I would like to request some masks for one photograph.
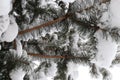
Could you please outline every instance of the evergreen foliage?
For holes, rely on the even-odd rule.
[[[57,66],[57,72],[55,77],[54,75],[54,80],[73,80],[70,75],[68,77],[67,74],[67,66],[68,62],[73,62],[77,64],[81,64],[83,65],[90,66],[91,70],[90,71],[91,75],[97,77],[101,74],[103,75],[103,79],[106,80],[110,80],[109,76],[110,76],[109,70],[108,72],[107,69],[102,68],[98,68],[95,64],[91,63],[91,60],[94,59],[97,53],[97,49],[96,46],[98,42],[94,35],[98,30],[102,30],[103,36],[106,40],[109,35],[112,37],[113,41],[119,42],[120,39],[119,28],[115,27],[116,28],[111,28],[106,24],[101,22],[100,19],[102,15],[102,13],[108,10],[109,0],[77,0],[72,3],[69,3],[68,9],[67,7],[66,9],[66,4],[62,1],[57,0],[52,3],[49,3],[49,0],[45,0],[46,4],[42,4],[43,0],[15,0],[12,11],[11,10],[10,14],[15,16],[17,24],[19,25],[19,35],[16,37],[21,41],[23,49],[23,54],[20,58],[15,51],[14,47],[13,42],[6,48],[3,44],[0,54],[0,80],[10,80],[9,73],[14,69],[21,67],[27,72],[24,78],[24,80],[31,80],[33,79],[36,80],[42,77],[38,74],[43,71],[47,76],[47,69],[48,69],[53,65],[52,62],[56,64]],[[34,28],[34,27],[47,22],[56,20],[57,18],[58,21],[54,24],[46,26],[32,30],[28,30],[28,29]],[[36,60],[38,60],[41,64],[35,69],[31,67],[35,64],[32,62]],[[113,62],[113,65],[119,63],[119,54]],[[60,18],[62,17],[61,21],[58,20],[58,18]],[[23,30],[27,30],[29,31],[25,31],[23,35]],[[101,23],[101,26],[97,25]],[[13,14],[16,13],[17,15]],[[103,7],[106,6],[105,8]],[[105,27],[100,27],[103,26]],[[32,78],[31,77],[32,74]]]

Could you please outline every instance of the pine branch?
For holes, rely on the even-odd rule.
[[[58,22],[62,22],[61,21],[73,16],[74,15],[70,13],[68,14],[63,16],[51,21],[49,21],[38,26],[36,26],[32,28],[21,31],[17,34],[21,35],[32,31],[39,29],[43,27],[45,27],[49,26]],[[80,12],[80,13],[84,11],[85,10],[89,10],[95,7],[94,6],[94,5],[91,6],[86,8],[82,10],[76,12]],[[101,0],[100,3],[104,3],[109,2],[109,0]]]
[[[67,15],[65,15],[54,20],[50,21],[49,21],[38,26],[36,26],[32,28],[21,31],[17,34],[21,35],[24,34],[28,32],[32,32],[31,31],[39,29],[43,27],[49,26],[56,23],[66,19],[72,15],[69,14]]]

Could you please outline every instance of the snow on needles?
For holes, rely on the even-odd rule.
[[[98,43],[97,46],[98,52],[94,60],[90,61],[94,63],[100,67],[109,68],[111,64],[113,59],[114,59],[117,52],[117,45],[113,40],[112,42],[112,38],[109,36],[108,35],[108,39],[103,38],[103,36],[102,31],[98,30],[95,34],[94,36],[98,39]],[[101,18],[101,22],[103,22],[110,21],[106,24],[109,25],[108,27],[112,28],[117,27],[119,28],[120,26],[120,11],[118,10],[120,7],[120,0],[111,0],[109,6],[109,10],[103,13],[103,16]],[[102,28],[104,28],[105,25],[104,24]]]
[[[68,79],[66,80],[102,80],[102,75],[98,75],[100,76],[97,78],[93,78],[89,72],[90,68],[89,66],[85,66],[71,62],[70,61],[67,65],[68,69],[67,75]]]
[[[1,0],[0,7],[0,41],[4,42],[3,41],[9,42],[13,41],[16,37],[18,33],[18,26],[16,22],[15,21],[14,17],[13,16],[9,16],[9,12],[11,11],[12,7],[12,0]]]
[[[16,22],[15,21],[14,17],[12,16],[9,18],[11,19],[10,22],[11,22],[8,27],[6,31],[1,35],[0,41],[4,42],[3,41],[9,42],[13,41],[16,37],[18,33],[18,26]]]
[[[16,46],[17,55],[20,57],[21,57],[23,52],[22,43],[21,44],[20,40],[16,39],[16,44],[17,48]]]
[[[13,71],[9,74],[11,79],[14,80],[23,80],[24,76],[25,76],[26,72],[22,70],[24,69],[20,68],[16,70],[11,70]]]
[[[4,15],[0,16],[0,35],[1,37],[2,33],[6,31],[7,30],[9,23],[10,25],[9,15]]]
[[[110,20],[111,26],[112,26],[115,27],[113,26],[119,27],[120,25],[120,9],[119,11],[120,7],[120,0],[111,0],[110,5]]]
[[[98,39],[98,42],[97,46],[98,52],[96,55],[95,60],[94,58],[91,62],[96,64],[97,66],[105,68],[109,68],[110,67],[112,62],[115,57],[117,50],[117,43],[113,41],[112,40],[110,36],[109,35],[107,39],[105,38],[103,38],[103,34],[101,30],[98,30],[95,34],[94,36]]]

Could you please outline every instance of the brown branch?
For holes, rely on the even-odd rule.
[[[36,57],[45,58],[65,58],[65,56],[56,56],[44,55],[31,53],[28,53],[28,55]]]
[[[13,48],[16,49],[17,45],[16,44],[16,40],[14,40],[13,43]]]
[[[71,16],[70,15],[69,13],[69,15],[65,15],[54,20],[50,21],[49,21],[38,26],[36,26],[32,28],[21,31],[18,33],[20,35],[30,32],[34,30],[35,30],[39,29],[43,27],[49,26],[56,23],[66,19]]]
[[[110,2],[110,0],[102,0],[99,2],[103,3]]]

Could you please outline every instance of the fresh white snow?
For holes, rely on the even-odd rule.
[[[68,3],[72,3],[76,0],[63,0],[64,2]]]
[[[0,0],[0,16],[3,15],[9,15],[7,14],[11,11],[12,7],[12,0]]]
[[[1,37],[2,33],[6,31],[8,27],[9,23],[10,25],[9,15],[3,15],[1,16],[0,14],[0,35]]]
[[[102,74],[101,76],[100,74],[98,78],[92,78],[89,72],[90,68],[87,66],[85,66],[71,62],[67,64],[68,69],[67,76],[72,75],[70,76],[74,79],[72,80],[103,80],[102,78]],[[111,74],[112,78],[109,80],[119,80],[120,78],[119,73],[120,75],[120,68],[116,66],[112,66],[114,67],[110,67],[109,70]],[[109,79],[104,79],[107,80]]]
[[[46,76],[49,77],[53,78],[56,74],[57,70],[57,66],[56,63],[52,62],[50,63],[52,64],[47,70]]]
[[[111,26],[115,27],[119,27],[120,29],[120,9],[119,11],[120,7],[120,0],[111,0],[110,5],[110,20]]]
[[[13,71],[9,74],[11,79],[14,80],[23,80],[24,76],[25,76],[26,72],[22,70],[24,69],[20,68],[19,69],[11,70]]]
[[[16,38],[16,37],[18,33],[18,26],[16,22],[15,21],[14,17],[12,15],[10,18],[10,23],[7,29],[1,36],[0,41],[4,42],[2,41],[11,42]]]
[[[112,75],[112,80],[119,80],[120,78],[120,74],[119,76],[120,72],[120,67],[114,66],[109,69],[109,70]]]
[[[108,38],[108,39],[103,38],[103,34],[102,34],[101,30],[98,30],[95,34],[94,36],[98,39],[98,43],[97,46],[98,52],[94,60],[90,61],[92,62],[99,66],[100,67],[109,68],[111,64],[113,59],[114,59],[117,52],[117,45],[112,39],[109,35]],[[102,27],[100,28],[105,28],[105,26],[107,26],[111,28],[117,27],[120,28],[120,10],[119,12],[120,4],[120,0],[111,0],[109,7],[109,10],[105,12],[104,11],[100,20],[100,22],[104,23],[106,23],[102,25],[98,24],[98,26]]]
[[[51,65],[47,68],[44,67],[39,70],[38,72],[34,72],[30,74],[31,76],[30,75],[30,80],[53,80],[53,79],[55,76],[57,71],[57,67],[56,63],[52,62],[51,61]],[[37,63],[38,65],[38,62]]]
[[[34,64],[32,68],[35,69],[39,67],[40,63],[40,61],[38,60],[32,61],[33,65]]]
[[[63,1],[67,4],[66,5],[68,9],[69,3],[72,3],[76,0],[61,0]]]
[[[72,45],[73,49],[78,50],[79,50],[78,43],[79,39],[79,35],[78,31],[74,31],[76,32],[73,34],[72,33],[73,40],[73,44]]]
[[[89,73],[90,69],[88,65],[87,67],[85,64],[85,66],[71,62],[70,61],[67,65],[68,68],[67,77],[70,75],[72,79],[70,80],[102,80],[102,75],[101,75],[97,78],[92,78],[91,74]]]
[[[96,64],[97,66],[105,68],[109,68],[110,67],[112,62],[115,57],[117,50],[117,46],[119,45],[115,44],[117,43],[113,41],[109,35],[108,38],[109,39],[103,38],[103,34],[101,30],[98,30],[95,34],[94,36],[98,39],[97,50],[98,48],[98,53],[96,53],[96,55],[95,60],[94,58],[91,62]]]
[[[18,33],[18,27],[16,22],[15,21],[14,17],[13,16],[9,16],[9,12],[11,11],[12,7],[12,1],[14,0],[1,0],[0,7],[0,41],[3,42],[4,41],[9,42],[13,41],[16,37]]]
[[[19,57],[21,57],[23,52],[22,45],[20,41],[21,40],[16,39],[16,50]]]
[[[39,80],[54,80],[53,79],[55,76],[57,71],[57,67],[56,63],[52,62],[51,61],[51,66],[47,69],[46,70],[46,74],[44,71],[44,75],[41,77],[44,78]],[[47,79],[45,79],[45,78],[46,78]]]

